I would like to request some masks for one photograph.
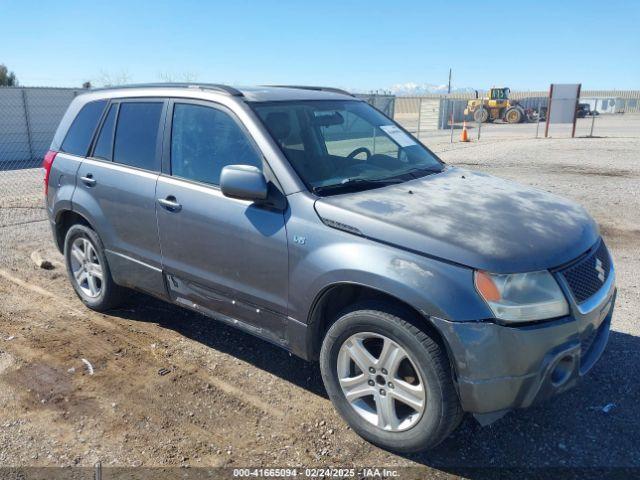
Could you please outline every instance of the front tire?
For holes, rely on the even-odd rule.
[[[425,450],[440,444],[459,424],[463,415],[454,385],[448,360],[442,347],[429,335],[410,321],[408,315],[385,304],[377,303],[365,303],[354,307],[347,311],[331,326],[324,339],[320,355],[320,366],[325,387],[335,407],[348,424],[362,437],[372,443],[386,449],[406,453]]]
[[[489,119],[490,115],[488,109],[484,108],[485,107],[480,107],[474,112],[473,117],[475,122],[486,123]]]
[[[76,224],[69,229],[65,237],[64,248],[65,262],[70,281],[77,295],[88,308],[98,311],[104,311],[118,307],[123,301],[125,289],[114,283],[104,251],[103,245],[95,231],[84,225]]]

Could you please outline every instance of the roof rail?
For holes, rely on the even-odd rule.
[[[242,92],[233,87],[221,84],[197,83],[176,83],[166,82],[164,83],[147,83],[137,84],[119,85],[101,88],[93,89],[90,91],[95,91],[119,89],[155,88],[196,88],[204,90],[213,90],[225,93],[232,96],[243,96]]]
[[[345,90],[331,87],[313,86],[289,85],[266,85],[270,87],[283,88],[289,88],[298,89],[319,91],[323,91],[342,94],[354,97],[354,95],[349,92]]]

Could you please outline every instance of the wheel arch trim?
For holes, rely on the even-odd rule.
[[[96,231],[95,227],[87,217],[73,208],[64,208],[57,210],[54,214],[54,221],[53,221],[56,245],[59,251],[62,253],[64,249],[64,242],[67,230],[75,223],[68,223],[64,220],[69,217],[77,217],[82,221],[77,223],[84,223],[93,230]]]
[[[307,342],[307,358],[317,359],[324,335],[336,318],[323,318],[323,301],[328,301],[331,293],[341,288],[359,289],[371,293],[370,299],[378,299],[405,310],[415,322],[421,322],[415,326],[426,328],[427,332],[435,334],[434,340],[439,341],[444,347],[453,370],[455,373],[455,363],[452,351],[445,337],[438,327],[437,323],[432,320],[433,315],[392,293],[362,282],[350,281],[339,281],[327,285],[317,293],[311,305],[307,320],[308,337]],[[361,300],[367,296],[358,298]],[[355,299],[351,303],[359,300]]]

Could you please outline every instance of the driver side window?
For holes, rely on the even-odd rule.
[[[233,164],[251,165],[262,169],[262,158],[245,133],[230,115],[219,109],[201,105],[176,103],[173,114],[171,138],[171,175],[213,185],[219,185],[221,171],[225,166]]]

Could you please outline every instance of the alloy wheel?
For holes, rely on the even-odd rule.
[[[408,352],[396,342],[380,334],[371,332],[360,332],[349,337],[341,346],[338,354],[337,365],[338,380],[345,398],[353,409],[365,420],[383,430],[397,432],[407,430],[415,425],[420,419],[425,410],[427,397],[425,385]]]
[[[87,297],[94,298],[99,296],[103,287],[103,270],[96,249],[89,239],[80,236],[73,241],[70,251],[70,265],[74,280],[79,288]]]

